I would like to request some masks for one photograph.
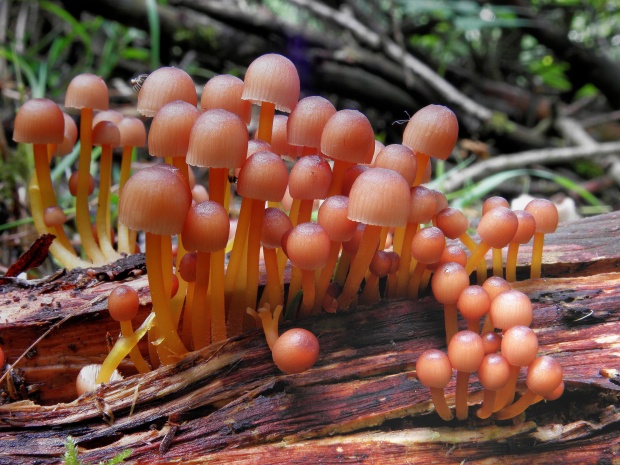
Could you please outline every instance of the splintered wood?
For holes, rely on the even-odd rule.
[[[77,439],[84,462],[99,462],[129,448],[134,450],[129,460],[144,463],[274,464],[295,463],[363,463],[386,464],[419,463],[615,463],[619,456],[620,412],[618,408],[620,357],[620,214],[614,213],[565,225],[547,240],[543,279],[519,282],[516,287],[530,296],[535,312],[532,326],[539,338],[541,354],[552,354],[564,367],[566,392],[559,401],[536,404],[516,421],[475,420],[470,406],[470,421],[443,423],[433,410],[429,390],[420,385],[413,373],[416,358],[427,348],[445,348],[441,306],[433,299],[384,301],[372,307],[360,307],[353,311],[295,321],[293,325],[308,328],[318,336],[322,348],[318,363],[309,371],[296,375],[282,375],[274,365],[262,333],[253,331],[190,354],[177,363],[137,376],[128,362],[120,368],[127,377],[77,399],[73,385],[78,368],[88,363],[101,363],[108,350],[107,332],[112,340],[118,336],[118,325],[107,316],[105,300],[115,283],[99,279],[123,279],[140,292],[143,319],[150,307],[146,280],[142,277],[127,281],[127,276],[141,274],[136,261],[109,273],[72,274],[29,289],[12,282],[3,287],[0,333],[9,364],[49,327],[70,313],[71,317],[41,341],[32,355],[18,365],[29,399],[0,406],[0,463],[58,463],[68,435]],[[482,389],[474,378],[470,403],[480,403]],[[522,247],[519,263],[529,263],[528,248]],[[453,403],[454,381],[445,390]],[[528,268],[522,267],[519,274],[525,278]],[[525,388],[523,375],[518,388]]]

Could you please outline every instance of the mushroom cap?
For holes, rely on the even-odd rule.
[[[433,227],[427,227],[417,231],[412,240],[411,249],[411,255],[419,263],[425,264],[438,262],[445,248],[445,237],[443,233],[439,228]]]
[[[551,201],[544,199],[535,199],[526,204],[525,211],[533,215],[536,221],[536,233],[542,233],[546,234],[553,233],[557,228],[559,220],[559,216],[557,208]]]
[[[327,197],[332,181],[332,172],[328,162],[323,157],[316,155],[311,155],[300,158],[295,164],[291,170],[289,177],[289,193],[293,199],[323,199]]]
[[[390,252],[382,250],[377,250],[373,256],[369,266],[369,271],[373,274],[379,277],[384,277],[390,272],[392,265],[393,260]]]
[[[172,67],[163,67],[156,70],[149,75],[141,86],[138,96],[137,111],[141,114],[147,117],[153,117],[160,108],[167,103],[179,100],[185,101],[195,107],[197,106],[197,95],[195,85],[189,74],[180,69]]]
[[[117,321],[129,321],[137,314],[139,307],[139,297],[137,291],[133,288],[124,284],[122,284],[115,287],[111,292],[108,298],[108,310],[112,318]]]
[[[451,239],[456,239],[467,231],[469,227],[469,221],[460,209],[449,207],[441,210],[436,216],[436,225],[444,232],[445,236]]]
[[[91,364],[83,367],[78,374],[76,381],[76,389],[78,396],[80,396],[85,393],[95,390],[98,386],[95,381],[101,369],[102,365],[98,364]],[[122,377],[118,371],[114,370],[110,378],[109,382],[117,381],[122,379]]]
[[[281,247],[282,239],[285,233],[293,229],[292,223],[288,215],[278,208],[266,208],[264,215],[261,238],[262,247],[275,249]]]
[[[65,124],[65,119],[62,112],[57,104],[51,100],[43,98],[36,98],[27,101],[21,106],[16,115],[14,125],[13,140],[16,142],[38,144],[59,144],[63,143]]]
[[[123,115],[119,111],[111,109],[100,111],[93,115],[92,125],[93,129],[100,121],[109,121],[117,125],[123,119]]]
[[[492,196],[484,201],[482,208],[482,215],[485,215],[489,211],[494,208],[499,207],[510,208],[510,204],[504,197],[498,196]]]
[[[502,292],[513,289],[510,283],[504,279],[498,276],[492,276],[485,280],[482,286],[488,293],[491,301],[498,295]]]
[[[333,114],[326,123],[323,130],[320,144],[322,153],[335,160],[346,161],[352,163],[364,163],[369,153],[374,153],[374,133],[371,125],[367,117],[359,111],[347,109],[343,109]]]
[[[499,206],[490,210],[484,215],[483,215],[477,228],[477,232],[482,241],[494,248],[500,249],[509,244],[514,237],[518,227],[518,221],[516,215],[510,209]]]
[[[350,167],[345,171],[342,183],[341,192],[342,195],[349,196],[352,186],[356,179],[364,172],[372,168],[367,165],[356,164]]]
[[[414,152],[408,147],[401,144],[391,144],[383,148],[374,159],[373,166],[376,167],[391,169],[401,174],[411,186],[415,180],[417,166],[417,162]]]
[[[215,76],[208,80],[203,89],[200,103],[202,112],[214,109],[223,109],[235,114],[247,125],[251,123],[252,110],[252,106],[251,102],[241,98],[244,87],[244,82],[236,76],[225,74]]]
[[[380,152],[385,146],[381,141],[375,140],[375,145],[371,160],[368,162],[367,160],[365,164],[369,165],[370,166],[374,166],[374,161],[375,163],[376,158]],[[416,159],[416,164],[417,162],[417,157]]]
[[[119,222],[134,230],[143,230],[149,233],[160,235],[173,235],[181,232],[192,201],[191,192],[187,181],[177,168],[162,164],[149,167],[137,172],[129,178],[123,189],[123,194],[120,198],[119,213]]]
[[[303,270],[315,270],[323,268],[328,260],[330,245],[330,240],[324,228],[318,224],[309,222],[300,224],[294,227],[286,237],[286,253],[293,266]]]
[[[539,395],[544,397],[550,395],[561,385],[563,376],[563,368],[557,360],[548,356],[543,356],[535,359],[528,367],[526,379],[526,384],[530,390]]]
[[[184,246],[188,251],[196,251],[205,253],[209,253],[224,249],[227,245],[230,228],[230,220],[227,212],[222,205],[216,202],[207,200],[191,207],[187,215],[184,225],[181,238]]]
[[[427,387],[442,389],[448,384],[452,376],[452,367],[448,357],[444,352],[436,349],[431,349],[422,353],[418,358],[416,365],[416,375],[421,384]]]
[[[77,126],[75,122],[72,117],[65,113],[63,113],[64,121],[64,132],[63,141],[57,145],[54,151],[54,155],[59,156],[64,156],[68,154],[72,153],[76,143],[78,135],[78,131]]]
[[[278,337],[272,348],[272,357],[277,367],[285,373],[290,374],[300,373],[307,370],[315,364],[319,354],[319,343],[317,338],[310,331],[300,328],[294,328],[285,332]]]
[[[501,342],[502,338],[499,334],[492,331],[489,331],[482,334],[481,337],[486,354],[495,353],[499,351],[501,346]]]
[[[467,256],[464,250],[460,246],[456,245],[447,245],[444,249],[438,262],[427,264],[427,269],[433,271],[437,269],[438,267],[450,262],[453,262],[465,267],[467,260]]]
[[[253,153],[243,164],[239,172],[237,184],[237,193],[243,197],[261,200],[278,202],[282,200],[288,184],[288,171],[284,163],[280,157],[273,152],[265,151]]]
[[[200,114],[196,107],[182,100],[176,100],[165,104],[155,113],[150,128],[148,138],[148,150],[150,155],[160,157],[187,157],[190,140],[190,134],[194,125]]]
[[[536,231],[536,221],[533,215],[527,211],[521,210],[513,211],[517,217],[518,221],[518,227],[515,235],[512,240],[512,243],[522,244],[526,244],[531,240],[533,236]]]
[[[191,130],[186,161],[189,165],[202,167],[223,168],[237,168],[242,166],[246,160],[248,147],[248,131],[246,125],[233,113],[220,109],[204,111],[195,121]]]
[[[290,114],[299,99],[300,87],[299,75],[295,66],[288,58],[281,55],[272,53],[263,55],[255,59],[248,68],[245,75],[242,99],[250,101],[255,104],[260,105],[264,102],[274,103],[276,109]]]
[[[532,323],[533,315],[532,305],[528,296],[521,292],[516,290],[508,290],[501,293],[492,299],[489,312],[491,321],[494,327],[505,331],[514,326],[521,325],[528,326]]]
[[[457,333],[453,336],[448,345],[448,357],[453,368],[460,372],[473,373],[479,368],[485,355],[483,343],[479,335],[473,331],[465,330]]]
[[[144,147],[147,142],[146,130],[143,122],[138,118],[131,116],[125,116],[117,125],[120,132],[120,145],[124,147]]]
[[[321,137],[324,127],[331,116],[337,112],[334,106],[329,100],[319,96],[311,96],[301,99],[290,113],[287,126],[287,135],[290,145],[320,148]]]
[[[74,77],[70,82],[65,95],[65,107],[79,109],[88,108],[96,110],[107,110],[109,106],[109,95],[107,86],[105,82],[101,77],[92,74],[84,73]]]
[[[413,224],[422,224],[429,223],[435,214],[436,213],[437,199],[433,191],[423,186],[416,186],[410,189],[410,209],[407,222]]]
[[[391,170],[380,168],[372,168],[360,175],[353,184],[349,196],[348,219],[371,225],[388,226],[396,227],[405,225],[409,214],[410,200],[409,184],[401,175]]]
[[[476,285],[472,285],[464,289],[459,296],[457,303],[457,307],[466,320],[477,320],[484,316],[490,310],[491,300],[488,294],[483,287]]]
[[[44,224],[48,227],[53,227],[63,225],[66,221],[66,215],[60,207],[56,206],[52,206],[45,208],[43,216]]]
[[[93,127],[92,134],[92,142],[94,146],[102,146],[106,145],[116,147],[120,145],[120,132],[116,124],[110,121],[102,120]]]
[[[458,135],[458,122],[455,114],[448,107],[437,105],[428,105],[415,113],[408,122],[403,135],[403,144],[411,148],[414,152],[418,152],[426,155],[429,157],[444,160],[450,155],[456,143]]]
[[[182,279],[187,282],[196,282],[196,274],[197,252],[189,252],[184,254],[179,263],[178,268],[179,273]]]
[[[477,371],[479,380],[482,386],[486,389],[492,391],[497,391],[507,384],[510,376],[510,366],[505,357],[499,354],[494,353],[485,355]]]
[[[534,360],[538,351],[539,345],[537,336],[532,329],[527,326],[517,325],[505,331],[501,344],[501,352],[510,365],[522,367],[530,365]]]
[[[271,151],[281,156],[287,156],[294,159],[299,148],[290,145],[287,136],[288,116],[284,115],[275,115],[273,119],[271,145]],[[255,137],[259,136],[256,132]]]
[[[357,228],[357,222],[350,220],[347,216],[349,200],[348,197],[341,195],[329,196],[321,205],[318,212],[318,223],[323,226],[331,240],[338,242],[345,242],[350,240],[353,236]]]
[[[464,267],[454,262],[450,262],[441,266],[435,271],[431,280],[431,287],[436,300],[443,304],[456,304],[461,293],[465,288],[469,286],[469,277]]]

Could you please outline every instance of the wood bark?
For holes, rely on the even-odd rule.
[[[9,364],[45,330],[69,314],[70,318],[43,339],[29,356],[18,364],[4,395],[25,399],[0,406],[0,463],[58,463],[68,434],[77,439],[85,462],[98,462],[130,447],[133,451],[129,461],[144,463],[209,463],[274,464],[297,463],[503,463],[617,463],[619,455],[620,415],[618,408],[620,357],[620,213],[609,213],[562,226],[546,239],[543,279],[521,281],[515,286],[530,296],[536,310],[532,326],[539,336],[540,353],[555,356],[565,368],[566,394],[558,401],[534,405],[515,421],[480,421],[472,418],[482,390],[474,377],[470,392],[470,420],[445,423],[434,413],[429,391],[418,383],[413,372],[417,357],[424,349],[445,347],[441,307],[429,296],[417,301],[396,300],[333,315],[323,315],[292,323],[312,330],[319,338],[322,350],[316,367],[299,375],[282,375],[273,364],[263,335],[256,330],[190,354],[177,363],[135,376],[129,363],[122,367],[127,378],[76,399],[73,384],[79,366],[101,361],[107,352],[106,331],[115,338],[119,331],[106,312],[106,297],[120,279],[139,289],[144,317],[150,305],[143,263],[138,255],[105,270],[76,271],[27,288],[16,279],[2,285],[0,333]],[[519,277],[527,277],[530,248],[521,248]],[[446,389],[451,403],[455,381]],[[518,387],[524,389],[523,372]]]

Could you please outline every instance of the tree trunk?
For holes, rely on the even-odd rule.
[[[431,296],[418,301],[394,300],[333,315],[326,314],[293,323],[315,332],[322,346],[319,361],[310,371],[296,375],[282,375],[274,365],[263,335],[256,330],[188,355],[177,363],[134,377],[129,362],[121,368],[127,377],[75,400],[74,379],[80,366],[101,361],[108,350],[107,331],[115,338],[119,330],[105,310],[107,294],[122,279],[140,291],[143,317],[149,309],[148,289],[139,255],[115,264],[115,269],[73,272],[30,288],[15,280],[2,286],[1,341],[10,364],[45,330],[62,320],[15,369],[3,397],[39,399],[40,404],[28,400],[0,405],[0,463],[58,463],[69,434],[78,440],[82,459],[88,463],[106,459],[129,447],[133,451],[129,461],[224,464],[359,463],[401,464],[406,463],[615,463],[619,454],[620,414],[617,407],[620,388],[620,271],[620,213],[612,213],[564,225],[546,240],[543,274],[546,278],[519,282],[514,286],[529,295],[534,305],[534,328],[540,340],[540,354],[552,354],[564,367],[566,392],[559,400],[530,407],[525,415],[509,421],[477,420],[473,413],[481,399],[481,387],[474,377],[470,392],[470,420],[442,422],[432,408],[429,390],[420,385],[414,374],[415,360],[424,349],[445,347],[441,308]],[[528,264],[530,247],[522,247],[519,263]],[[454,380],[446,390],[453,403]],[[519,268],[520,279],[527,276],[527,267]],[[523,372],[518,387],[524,390]]]

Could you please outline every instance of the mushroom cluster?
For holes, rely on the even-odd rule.
[[[110,295],[110,311],[120,321],[123,334],[98,372],[96,383],[106,382],[122,359],[129,354],[140,372],[179,360],[185,353],[263,325],[277,364],[295,372],[274,351],[280,345],[286,353],[303,337],[277,336],[280,314],[303,317],[324,312],[343,311],[391,297],[419,298],[431,283],[432,295],[444,306],[448,364],[436,351],[420,357],[418,377],[430,386],[441,417],[452,417],[438,393],[449,380],[448,370],[457,369],[456,417],[466,418],[468,374],[478,372],[482,384],[500,400],[484,402],[481,417],[494,410],[503,418],[549,392],[536,387],[548,362],[536,362],[530,389],[519,406],[511,409],[517,367],[534,365],[534,360],[511,362],[502,347],[513,327],[528,326],[532,320],[530,300],[505,286],[488,285],[485,253],[493,248],[493,274],[504,278],[502,248],[507,247],[506,279],[515,281],[518,247],[534,238],[531,277],[539,277],[544,234],[557,227],[557,212],[550,202],[537,198],[522,212],[512,212],[503,198],[489,199],[477,228],[478,243],[468,234],[469,222],[460,211],[450,207],[444,195],[421,185],[430,179],[430,159],[445,160],[453,150],[459,133],[456,115],[446,106],[430,105],[413,114],[404,131],[402,144],[384,145],[376,141],[369,119],[357,110],[337,109],[323,97],[313,96],[300,99],[300,80],[293,62],[278,53],[257,57],[242,80],[225,74],[208,80],[199,99],[192,78],[182,70],[168,66],[150,73],[139,90],[137,112],[153,121],[148,134],[148,151],[158,161],[130,176],[132,149],[147,145],[143,120],[109,110],[107,85],[95,75],[75,76],[66,93],[65,107],[80,109],[80,159],[69,189],[76,195],[76,225],[84,254],[76,250],[62,227],[66,219],[58,207],[50,174],[52,156],[70,151],[78,135],[76,125],[52,100],[34,99],[22,106],[15,121],[14,141],[33,144],[36,172],[29,188],[32,212],[38,232],[56,235],[51,251],[60,264],[68,268],[105,264],[136,250],[137,234],[143,232],[153,313],[134,331],[131,321],[136,309],[116,311],[116,294]],[[89,198],[94,192],[91,149],[101,145],[98,169],[97,211],[91,211]],[[506,359],[508,367],[507,389],[482,380]],[[234,182],[242,204],[233,238],[229,239],[230,210]],[[495,330],[503,337],[501,356],[484,348],[484,340]],[[112,224],[110,210],[111,187],[117,181],[119,196],[118,225]],[[256,139],[250,139],[249,125],[252,103],[261,107]],[[209,169],[208,191],[195,183],[192,167]],[[122,147],[120,178],[113,180],[112,155],[115,147]],[[145,335],[150,342],[148,364],[135,345]],[[266,269],[266,285],[259,288],[259,265],[262,254]],[[467,323],[467,332],[459,331],[458,309]],[[479,286],[470,286],[470,274],[475,270]],[[291,273],[288,288],[284,278],[289,260]],[[456,242],[457,238],[469,250],[469,259]],[[318,354],[318,345],[302,343]],[[316,358],[301,364],[308,369]],[[427,376],[427,369],[442,371]]]

